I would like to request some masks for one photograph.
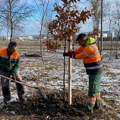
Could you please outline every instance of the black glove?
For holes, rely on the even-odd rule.
[[[63,53],[64,58],[65,56],[69,56],[71,58],[75,58],[75,52],[73,51],[70,51]]]
[[[68,53],[69,52],[65,52],[64,54],[63,52],[63,57],[68,56],[69,56]]]
[[[68,54],[70,58],[74,58],[73,57],[75,54],[75,52],[70,50],[69,52],[68,50]]]

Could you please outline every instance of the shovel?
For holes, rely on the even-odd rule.
[[[12,79],[3,75],[0,75],[0,77],[2,77],[6,79],[7,80],[18,83],[22,85],[25,85],[26,86],[37,90],[37,94],[40,96],[42,96],[44,100],[49,101],[47,95],[46,96],[45,92],[43,92],[40,88],[36,86],[32,86],[28,85],[25,83],[18,81]]]

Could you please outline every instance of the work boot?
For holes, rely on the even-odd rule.
[[[102,110],[103,109],[103,105],[102,100],[100,100],[96,101],[96,103],[94,109]]]
[[[93,110],[88,109],[88,107],[84,107],[80,108],[81,111],[85,113],[93,113]]]
[[[10,98],[8,99],[4,99],[4,104],[8,104],[10,100]]]
[[[23,96],[19,96],[19,100],[22,102],[25,101],[24,97]]]

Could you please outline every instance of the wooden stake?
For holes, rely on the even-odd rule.
[[[69,56],[68,61],[68,102],[70,106],[72,103],[72,91],[71,87],[72,81],[72,60]],[[68,50],[72,50],[72,36],[71,36],[69,41],[68,42]]]

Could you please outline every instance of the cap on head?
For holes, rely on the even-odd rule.
[[[87,40],[86,39],[87,35],[83,33],[79,34],[76,40],[77,41]]]
[[[11,48],[15,46],[16,48],[17,44],[16,42],[11,42],[8,44],[8,48]]]

